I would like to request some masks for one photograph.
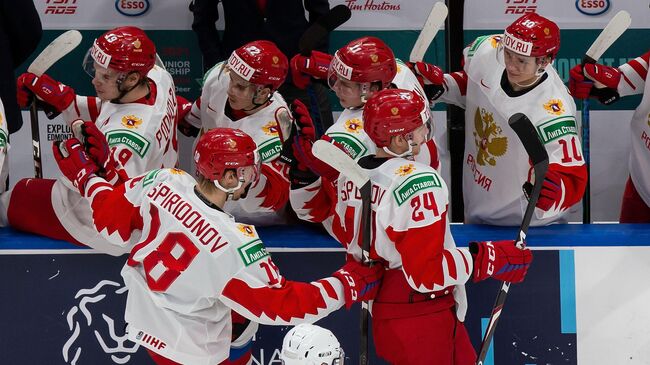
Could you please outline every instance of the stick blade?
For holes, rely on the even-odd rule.
[[[583,63],[595,63],[604,53],[625,31],[631,25],[631,16],[627,11],[621,10],[611,19],[607,25],[601,32],[595,41],[587,51]]]
[[[510,126],[515,132],[522,143],[534,166],[541,162],[548,159],[548,154],[534,126],[528,117],[522,113],[517,113],[509,118],[508,122]]]
[[[370,180],[365,170],[358,165],[352,158],[343,151],[331,143],[323,140],[319,140],[314,143],[312,150],[312,154],[319,159],[338,171],[344,176],[350,180],[359,187],[362,187]]]
[[[344,23],[351,18],[351,11],[345,4],[339,4],[331,9],[324,15],[317,19],[315,23],[310,26],[303,34],[299,40],[298,46],[301,54],[306,56],[322,42],[329,34],[332,31]]]
[[[444,23],[448,13],[448,10],[446,6],[443,2],[436,2],[433,6],[415,43],[409,57],[409,61],[414,62],[422,61],[428,48],[438,31]]]
[[[82,36],[80,32],[76,30],[68,30],[60,35],[45,48],[34,60],[29,66],[27,71],[35,74],[39,76],[44,73],[55,63],[78,46],[82,40]]]

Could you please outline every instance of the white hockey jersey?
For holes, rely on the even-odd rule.
[[[0,193],[4,192],[6,188],[6,181],[8,174],[8,161],[7,157],[9,146],[9,136],[6,116],[2,100],[0,100]]]
[[[457,313],[460,320],[464,319],[466,307],[466,298],[463,284],[468,280],[472,272],[472,257],[467,250],[457,249],[450,231],[447,217],[448,197],[447,187],[440,174],[430,166],[401,158],[391,158],[375,168],[367,170],[371,181],[371,222],[372,231],[370,259],[383,261],[388,269],[401,269],[412,289],[424,293],[442,290],[449,287],[455,287],[455,298],[459,305]],[[362,203],[360,192],[353,182],[342,176],[336,181],[334,194],[327,194],[329,199],[316,198],[309,201],[314,211],[331,213],[323,221],[324,226],[332,236],[336,238],[356,260],[361,261],[362,234],[361,229]],[[307,192],[330,187],[321,185],[320,179],[308,187]]]
[[[364,130],[362,117],[363,109],[344,109],[335,123],[326,131],[327,135],[342,145],[350,156],[357,161],[361,158],[368,155],[374,155],[377,147]],[[294,211],[300,219],[316,223],[321,221],[327,212],[313,208],[321,205],[319,200],[328,198],[329,191],[327,187],[323,190],[316,188],[312,185],[290,190],[290,202]],[[392,82],[397,88],[415,91],[422,95],[428,108],[429,103],[421,86],[414,74],[401,60],[397,59],[397,73]],[[414,157],[415,161],[425,164],[440,171],[440,163],[438,157],[437,146],[433,137],[433,130],[430,130],[430,139],[421,147],[419,154]]]
[[[125,318],[128,324],[128,338],[170,359],[183,364],[210,365],[217,364],[228,358],[231,338],[231,308],[252,321],[264,324],[290,325],[316,321],[342,306],[344,300],[342,283],[332,276],[310,283],[294,282],[285,280],[272,260],[253,226],[235,222],[232,216],[215,207],[195,191],[196,181],[184,171],[174,169],[152,171],[114,188],[101,178],[92,178],[87,185],[87,195],[92,204],[94,225],[111,243],[130,249],[130,257],[121,272],[128,290]]]
[[[343,110],[336,122],[326,131],[326,134],[341,144],[347,151],[350,156],[357,160],[364,156],[371,154],[375,154],[376,146],[363,129],[363,122],[362,118],[363,108],[354,110],[348,109]],[[392,82],[397,88],[415,91],[422,96],[425,101],[427,107],[430,106],[422,88],[416,77],[408,67],[401,60],[397,59],[397,73]],[[415,158],[416,161],[430,165],[435,169],[439,170],[439,164],[437,148],[433,135],[433,129],[430,132],[430,139]]]
[[[246,198],[238,201],[228,201],[224,209],[239,220],[246,223],[258,225],[270,225],[284,222],[283,211],[289,197],[289,190],[288,167],[278,159],[284,139],[289,136],[292,120],[285,101],[278,92],[274,92],[270,104],[255,113],[234,121],[225,114],[228,96],[227,92],[230,80],[227,70],[219,63],[206,73],[200,99],[192,105],[192,110],[185,119],[193,125],[206,131],[215,128],[234,128],[239,129],[250,135],[257,144],[262,161],[262,173],[259,180],[250,190]]]
[[[148,171],[165,167],[175,167],[178,159],[178,151],[176,130],[177,106],[174,83],[170,74],[157,65],[148,74],[148,78],[153,82],[150,87],[152,91],[151,96],[155,101],[151,105],[140,103],[117,104],[109,102],[103,102],[96,97],[76,96],[76,100],[63,114],[65,120],[69,123],[78,118],[94,121],[106,137],[114,157],[121,163],[129,177],[137,176]],[[64,176],[55,182],[52,192],[52,206],[59,220],[68,233],[80,242],[90,247],[118,256],[126,252],[118,247],[107,243],[94,229],[90,216],[90,207],[86,201]]]
[[[564,84],[553,67],[547,66],[545,79],[535,87],[522,95],[510,96],[505,92],[501,84],[505,68],[497,59],[497,47],[501,39],[500,35],[480,37],[464,50],[465,62],[464,67],[467,78],[466,94],[458,89],[464,87],[451,75],[445,75],[447,90],[439,100],[465,107],[466,112],[465,152],[463,170],[463,188],[466,223],[501,225],[520,225],[528,201],[522,192],[522,184],[530,179],[532,170],[526,151],[517,136],[508,124],[508,118],[517,113],[523,113],[533,122],[549,156],[550,169],[562,175],[562,199],[547,211],[536,209],[531,225],[536,226],[565,221],[568,208],[580,200],[586,183],[586,171],[575,117],[576,107]]]
[[[650,84],[648,76],[648,70],[650,62],[650,51],[619,67],[619,69],[623,74],[618,87],[619,94],[622,96],[644,93],[642,99],[639,105],[634,112],[631,123],[631,150],[629,164],[630,176],[637,191],[644,201],[646,205],[650,206]]]

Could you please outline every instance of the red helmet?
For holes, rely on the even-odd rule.
[[[397,73],[397,67],[394,54],[390,48],[381,40],[375,37],[363,37],[352,41],[337,51],[330,65],[330,69],[329,73],[336,72],[339,76],[351,81],[362,83],[381,82],[383,88],[387,88]]]
[[[560,31],[558,27],[554,22],[535,13],[527,13],[518,19],[505,29],[502,41],[503,46],[518,54],[535,57],[551,56],[551,58],[555,58],[560,46]]]
[[[238,75],[251,83],[259,85],[270,85],[273,91],[277,89],[284,81],[287,75],[288,69],[288,62],[287,58],[277,47],[273,42],[262,40],[248,43],[232,52],[228,62],[229,68]]]
[[[413,91],[400,89],[384,89],[373,95],[366,104],[363,111],[364,130],[375,144],[380,148],[389,146],[391,137],[395,136],[408,134],[429,121],[430,117],[430,112],[423,99],[420,95]]]
[[[198,172],[205,178],[212,181],[219,180],[225,170],[230,169],[238,170],[243,167],[252,166],[258,168],[259,162],[257,147],[253,139],[248,135],[239,129],[223,128],[216,128],[208,131],[200,137],[195,149],[194,158]]]
[[[116,28],[105,33],[95,40],[89,53],[93,60],[103,67],[107,68],[109,67],[121,72],[137,72],[144,77],[154,66],[156,59],[156,51],[155,46],[142,29],[131,26]]]

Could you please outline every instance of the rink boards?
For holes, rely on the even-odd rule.
[[[650,340],[650,315],[646,305],[650,300],[650,290],[646,280],[650,275],[650,225],[567,225],[530,229],[528,244],[535,249],[534,260],[525,282],[512,287],[486,364],[513,365],[536,364],[650,364],[650,350],[647,344]],[[61,242],[0,229],[0,262],[2,283],[0,352],[6,364],[151,364],[146,354],[124,338],[123,311],[126,295],[119,272],[126,258],[98,254]],[[343,252],[331,238],[319,231],[303,227],[271,227],[258,229],[284,276],[293,280],[313,280],[330,274],[343,263]],[[469,310],[466,323],[473,343],[477,346],[498,289],[498,282],[487,281],[479,284],[468,284]],[[358,343],[358,306],[349,311],[341,310],[318,323],[334,331],[341,342],[352,364],[357,363]],[[254,344],[255,364],[280,364],[277,351],[288,328],[262,326]],[[470,239],[512,239],[517,229],[459,225],[451,227],[458,245],[464,247]],[[383,363],[373,359],[372,364]]]

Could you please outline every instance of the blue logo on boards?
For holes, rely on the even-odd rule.
[[[115,6],[116,10],[121,14],[127,16],[138,16],[142,15],[148,11],[150,7],[149,0],[115,0]]]
[[[594,16],[599,15],[605,13],[609,9],[610,5],[610,0],[576,0],[576,7],[578,11],[586,15],[590,16]]]

